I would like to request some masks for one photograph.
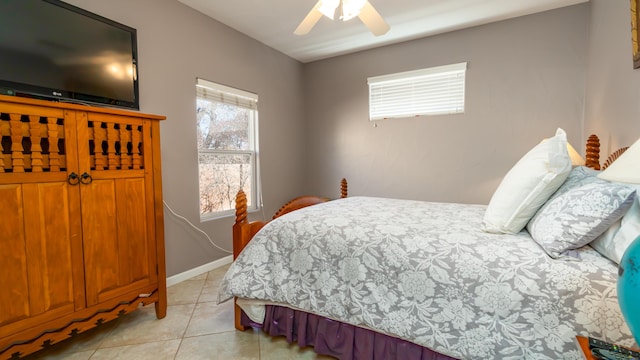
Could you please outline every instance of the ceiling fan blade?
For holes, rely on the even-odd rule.
[[[323,15],[319,10],[323,2],[319,1],[316,4],[299,25],[294,32],[294,34],[299,35],[304,35],[308,33],[315,25],[322,16]]]
[[[358,16],[360,19],[369,29],[375,36],[380,36],[388,32],[390,28],[388,24],[384,20],[381,16],[371,4],[367,0]]]

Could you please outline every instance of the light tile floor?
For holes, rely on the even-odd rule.
[[[216,304],[218,287],[228,267],[224,266],[168,288],[168,303],[167,316],[160,320],[156,319],[154,305],[143,307],[121,318],[62,342],[25,358],[29,360],[88,360],[116,359],[155,360],[245,359],[275,360],[296,359],[332,359],[328,357],[315,354],[311,348],[300,349],[296,346],[288,344],[283,337],[273,338],[264,334],[257,330],[241,332],[235,330],[233,323],[233,302],[229,301],[219,305]]]

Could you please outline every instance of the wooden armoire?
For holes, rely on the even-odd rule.
[[[0,97],[0,359],[19,358],[134,310],[140,305],[154,303],[157,318],[166,316],[166,283],[159,123],[164,117],[123,110],[5,96]]]

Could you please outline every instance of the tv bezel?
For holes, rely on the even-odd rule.
[[[114,107],[129,109],[139,110],[139,90],[137,36],[137,31],[136,29],[110,19],[59,0],[40,0],[42,1],[62,8],[67,10],[125,31],[131,34],[131,39],[133,76],[132,78],[133,84],[134,101],[110,98],[93,94],[80,93],[63,89],[57,89],[44,86],[16,82],[0,79],[0,88],[2,94],[41,99],[54,101]]]

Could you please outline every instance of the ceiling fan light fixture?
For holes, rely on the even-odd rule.
[[[304,35],[309,33],[323,15],[333,20],[338,6],[341,6],[340,20],[346,21],[357,16],[375,36],[379,36],[383,35],[389,31],[390,27],[371,4],[368,0],[319,0],[294,31],[295,35]]]
[[[347,21],[359,15],[362,9],[365,4],[366,0],[342,0],[342,14],[340,18],[344,21]]]
[[[340,3],[340,0],[320,0],[320,7],[319,5],[318,11],[322,13],[325,16],[333,20],[337,8]]]

